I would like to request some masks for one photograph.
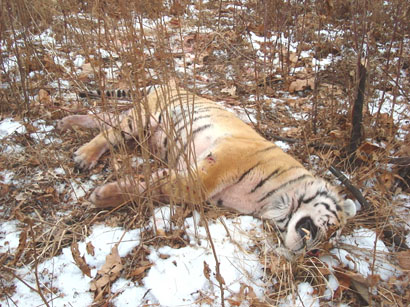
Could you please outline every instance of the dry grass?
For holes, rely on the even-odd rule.
[[[293,139],[289,151],[317,173],[334,181],[326,172],[332,164],[345,171],[371,204],[371,209],[361,212],[347,228],[346,233],[359,226],[374,230],[393,252],[391,256],[395,262],[395,252],[409,249],[404,242],[406,220],[397,214],[398,208],[405,205],[394,196],[408,192],[409,168],[389,165],[389,157],[409,157],[409,80],[402,76],[409,73],[409,4],[404,1],[347,1],[331,0],[312,3],[293,1],[196,2],[188,7],[189,1],[173,1],[166,4],[161,1],[141,2],[119,1],[37,1],[17,0],[1,4],[1,77],[0,102],[1,118],[12,117],[24,120],[27,131],[35,133],[34,120],[43,119],[48,124],[71,113],[85,113],[90,110],[118,113],[128,108],[144,109],[144,88],[177,75],[184,85],[200,94],[242,109],[256,116],[255,128],[267,138],[272,140],[279,136]],[[90,208],[86,200],[89,190],[79,197],[71,196],[71,185],[88,183],[91,174],[104,174],[95,183],[99,184],[120,177],[132,178],[136,172],[146,178],[164,164],[151,156],[144,141],[137,145],[124,144],[112,150],[115,154],[103,157],[102,162],[90,174],[76,172],[72,157],[73,150],[91,138],[93,132],[75,131],[63,135],[61,144],[51,139],[47,146],[34,140],[28,133],[14,136],[3,144],[21,145],[26,149],[15,155],[0,154],[0,169],[13,170],[20,183],[1,186],[1,220],[18,219],[24,226],[25,240],[21,240],[18,254],[1,254],[2,278],[11,279],[14,269],[24,264],[32,265],[59,254],[63,248],[87,236],[91,225],[100,223],[132,229],[146,226],[155,205],[149,191],[139,202],[111,211],[100,211]],[[290,293],[294,293],[297,282],[310,281],[319,297],[323,295],[330,272],[317,257],[307,257],[290,264],[264,249],[264,242],[255,240],[255,249],[261,250],[261,261],[266,268],[267,279],[278,281],[268,290],[265,302],[253,301],[254,305],[275,305]],[[410,298],[395,288],[394,281],[375,284],[368,280],[361,280],[346,268],[335,274],[341,286],[334,294],[333,303],[365,304],[357,284],[375,288],[384,295],[366,297],[369,304],[408,306]],[[148,265],[146,245],[181,247],[187,245],[183,221],[195,208],[180,206],[178,200],[171,200],[171,206],[176,206],[173,231],[164,235],[148,230],[141,239],[141,244],[125,260],[124,277],[141,281],[145,274],[132,275],[136,263]],[[349,144],[351,123],[351,106],[355,98],[357,85],[357,64],[361,59],[367,63],[366,106],[364,111],[363,136],[377,146],[360,146],[356,161],[349,160],[345,150]],[[102,91],[117,88],[130,90],[129,102],[119,101],[102,95],[101,99],[82,100],[74,95],[89,89]],[[197,205],[204,222],[235,213]],[[330,64],[323,70],[300,55],[312,49],[317,59],[324,59],[330,54],[334,55]],[[250,43],[253,34],[266,35],[258,53]],[[35,37],[47,29],[52,29],[55,40],[48,42]],[[133,167],[130,152],[137,150],[145,162]],[[86,64],[80,74],[75,68],[77,55],[82,55]],[[309,80],[311,87],[301,86],[296,82]],[[64,176],[52,171],[59,167],[65,170]],[[2,295],[8,295],[13,289],[4,289]],[[273,229],[266,229],[268,236],[274,234]],[[388,112],[382,107],[392,102]],[[18,64],[8,69],[10,61]],[[295,52],[291,43],[298,42]],[[303,119],[293,115],[306,114]],[[403,110],[399,116],[394,110]],[[329,252],[325,246],[322,255]],[[151,25],[142,24],[149,19]],[[40,96],[40,90],[48,93]]]

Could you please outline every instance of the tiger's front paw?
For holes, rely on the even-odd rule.
[[[89,169],[87,170],[94,168],[102,154],[105,152],[105,148],[100,148],[96,146],[95,145],[94,147],[92,143],[87,143],[79,148],[74,154],[74,160],[77,165],[80,169]]]

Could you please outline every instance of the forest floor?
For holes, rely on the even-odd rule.
[[[0,306],[315,306],[408,306],[410,302],[410,228],[409,163],[410,151],[409,4],[404,1],[378,1],[369,6],[367,1],[318,1],[308,4],[291,1],[174,1],[170,5],[156,0],[143,5],[122,1],[30,1],[18,0],[2,7],[0,107]],[[88,197],[94,188],[124,173],[141,172],[150,160],[135,156],[136,149],[129,144],[103,157],[94,170],[78,172],[73,161],[73,152],[95,135],[96,131],[58,131],[57,121],[67,115],[111,111],[119,112],[133,107],[144,90],[159,84],[164,75],[178,78],[183,86],[230,109],[265,137],[302,162],[309,170],[339,187],[343,196],[355,200],[359,213],[347,224],[337,245],[324,245],[318,254],[301,257],[290,262],[275,253],[276,238],[273,230],[258,219],[219,208],[205,208],[155,203],[146,199],[115,210],[99,210],[91,207]],[[358,70],[361,65],[366,68],[360,142],[353,157],[348,155],[351,139],[353,106],[356,100],[359,86]],[[329,170],[331,165],[341,171],[367,202],[361,202]],[[126,97],[111,99],[112,89],[127,90]],[[99,89],[101,97],[83,94]]]

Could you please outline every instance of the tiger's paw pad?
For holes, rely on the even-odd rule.
[[[88,144],[86,144],[82,146],[74,153],[74,160],[76,164],[79,169],[92,169],[96,165],[98,161],[99,155],[96,155],[92,149],[91,147],[90,149]]]

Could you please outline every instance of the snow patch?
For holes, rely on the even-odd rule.
[[[11,118],[6,118],[0,122],[0,139],[2,139],[16,132],[21,134],[26,132],[26,128],[19,122],[15,121]]]
[[[0,226],[0,254],[8,252],[13,253],[18,246],[19,244],[19,240],[20,230],[18,230],[17,225],[18,225],[18,221],[5,221],[7,222],[2,222]]]
[[[286,307],[290,306],[297,307],[303,307],[307,306],[314,307],[319,307],[319,299],[315,296],[313,294],[314,289],[313,288],[309,283],[305,282],[298,284],[297,294],[293,295],[292,294],[288,295],[284,301],[279,304],[279,307]]]
[[[379,274],[382,280],[386,281],[391,277],[395,275],[400,275],[401,273],[395,269],[388,260],[388,249],[382,241],[378,239],[376,233],[370,230],[362,228],[354,230],[352,234],[347,236],[342,236],[339,241],[339,244],[350,246],[353,248],[336,248],[331,250],[332,254],[337,256],[344,265],[366,277],[373,274]]]
[[[53,306],[90,306],[93,301],[93,296],[89,289],[92,278],[84,275],[75,263],[69,246],[62,250],[62,254],[44,262],[38,265],[38,275],[42,287],[50,289],[50,291],[42,291],[46,299],[53,302]],[[94,278],[98,270],[105,262],[106,256],[110,253],[112,248],[115,244],[119,243],[118,250],[121,257],[126,256],[133,248],[139,244],[139,230],[125,231],[120,228],[112,228],[101,225],[92,228],[92,234],[82,242],[78,243],[80,255],[84,255],[87,263],[92,269],[91,274]],[[26,285],[15,279],[16,292],[10,297],[17,306],[41,306],[44,304],[39,295],[29,289]],[[18,270],[16,273],[21,279],[34,288],[37,288],[33,269],[28,267]],[[94,247],[94,256],[90,255],[86,252],[86,246],[87,242],[91,242]],[[0,301],[0,305],[8,306],[9,301]],[[12,244],[18,245],[18,239],[14,239]],[[13,224],[10,222],[9,227],[13,228]],[[116,306],[124,306],[120,304]]]

